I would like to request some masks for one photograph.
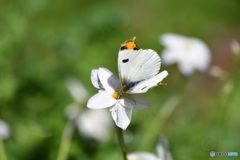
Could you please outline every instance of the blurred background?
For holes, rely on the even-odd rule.
[[[159,36],[164,33],[170,32],[201,39],[207,44],[212,54],[212,61],[206,73],[195,72],[192,76],[186,77],[179,72],[177,65],[162,66],[160,70],[167,70],[169,75],[164,81],[167,85],[158,87],[143,95],[150,101],[151,107],[144,110],[133,110],[132,122],[124,133],[128,152],[141,151],[156,153],[156,146],[161,132],[169,139],[169,149],[174,159],[201,160],[210,158],[210,151],[221,152],[239,152],[240,146],[240,117],[240,90],[239,86],[240,76],[240,63],[239,57],[231,47],[234,41],[240,41],[240,0],[181,0],[171,1],[165,0],[141,1],[94,1],[72,0],[68,1],[46,0],[0,0],[0,119],[6,121],[11,129],[11,136],[3,141],[8,160],[53,160],[57,158],[65,127],[69,120],[65,112],[67,106],[75,101],[68,89],[66,84],[69,77],[74,77],[83,84],[88,93],[88,98],[98,92],[91,83],[90,78],[91,70],[95,68],[106,67],[118,76],[117,61],[119,47],[125,41],[135,36],[138,45],[144,49],[154,49],[160,56],[164,48],[159,42]],[[109,133],[109,137],[103,141],[84,136],[75,128],[73,132],[67,160],[121,160],[122,156],[115,131],[113,126]],[[213,75],[209,72],[212,66],[217,66],[223,74]],[[80,112],[87,110],[86,105],[87,100],[82,100],[81,104],[78,105]],[[110,111],[106,113],[111,117]],[[113,120],[110,125],[114,125]]]

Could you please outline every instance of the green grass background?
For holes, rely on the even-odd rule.
[[[144,110],[134,110],[131,123],[127,130],[126,135],[132,135],[132,140],[126,143],[128,152],[139,151],[144,151],[156,153],[156,146],[160,133],[164,133],[169,140],[170,150],[175,160],[197,160],[210,159],[210,151],[221,152],[240,152],[240,115],[240,87],[239,56],[233,56],[230,45],[234,39],[240,41],[240,0],[158,0],[146,1],[142,0],[122,1],[94,1],[72,0],[67,1],[49,0],[0,0],[0,118],[8,122],[11,127],[12,133],[11,137],[4,141],[8,160],[52,160],[56,159],[64,127],[67,120],[64,111],[66,105],[72,103],[73,99],[66,87],[66,81],[69,76],[73,76],[79,79],[85,86],[91,96],[98,91],[92,86],[90,79],[91,68],[106,67],[118,76],[117,63],[118,49],[124,41],[136,36],[138,45],[145,49],[152,48],[161,55],[163,47],[158,41],[159,35],[169,32],[200,38],[208,45],[212,53],[212,59],[211,66],[216,65],[226,71],[225,79],[214,78],[207,73],[196,73],[188,78],[181,75],[176,65],[168,66],[162,66],[160,70],[167,70],[170,74],[164,81],[168,86],[160,86],[143,95],[149,99],[151,107]],[[122,158],[115,131],[107,142],[101,143],[85,138],[75,130],[68,158],[70,160],[118,160]]]

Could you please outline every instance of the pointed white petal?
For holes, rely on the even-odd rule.
[[[100,88],[100,86],[102,86],[99,79],[98,74],[98,69],[92,69],[91,76],[91,81],[95,88],[101,89]]]
[[[133,100],[133,98],[132,98],[128,96],[129,97],[123,97],[123,98],[119,100],[119,102],[121,105],[130,109],[134,109],[135,103]]]
[[[150,106],[149,102],[143,95],[139,94],[132,94],[134,95],[130,95],[132,96],[134,100],[136,105],[135,105],[134,109],[144,109]]]
[[[164,160],[172,160],[172,157],[168,149],[168,141],[163,134],[162,136],[161,134],[159,142],[157,146],[157,150],[158,156],[161,160],[163,159]]]
[[[10,130],[9,126],[5,121],[1,120],[0,121],[0,139],[5,139],[9,137],[10,135]]]
[[[100,109],[110,107],[114,105],[117,101],[107,92],[105,91],[101,91],[103,92],[100,92],[91,97],[88,101],[87,106],[88,108],[95,109]]]
[[[109,114],[106,110],[84,110],[79,116],[76,122],[77,127],[80,132],[81,133],[85,136],[87,137],[94,138],[102,142],[103,141],[107,140],[109,138],[112,125],[112,121]]]
[[[116,91],[115,90],[121,87],[119,79],[115,76],[112,72],[105,68],[99,68],[99,70],[98,75],[101,83],[104,89],[108,91],[111,95],[112,94]]]
[[[67,81],[67,87],[69,90],[74,99],[79,103],[85,103],[85,102],[88,98],[88,93],[87,91],[80,81],[75,78],[69,78]]]
[[[144,109],[150,106],[150,105],[147,99],[143,96],[139,94],[133,94],[131,95],[123,97],[121,100],[118,101],[122,104],[120,105],[124,105],[122,106],[132,109]]]
[[[135,152],[128,154],[127,157],[128,160],[163,160],[161,159],[160,159],[153,154],[152,153],[144,152]]]
[[[112,112],[112,116],[114,120],[116,125],[124,130],[126,130],[126,129],[130,123],[131,119],[132,111],[132,109],[127,108],[123,107],[119,102],[110,110]]]

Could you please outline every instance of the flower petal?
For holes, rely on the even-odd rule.
[[[129,154],[128,153],[127,158],[129,160],[159,160],[158,157],[157,158],[154,154],[146,152],[134,152]]]
[[[194,51],[196,55],[197,58],[194,59],[196,59],[195,63],[195,67],[198,68],[199,71],[203,72],[207,70],[210,64],[211,60],[211,53],[209,49],[206,44],[202,41],[198,39],[194,39],[192,40],[194,44]]]
[[[187,38],[183,36],[171,33],[164,33],[166,34],[162,34],[159,39],[160,43],[161,43],[167,47],[168,48],[169,48],[173,49],[177,51],[177,50],[181,49],[181,48],[186,40],[187,40]]]
[[[91,97],[88,101],[87,106],[88,108],[95,109],[100,109],[110,107],[114,105],[117,101],[110,95],[109,94],[109,93],[105,91],[101,91],[103,92],[100,92]]]
[[[79,109],[79,105],[77,103],[73,103],[68,105],[65,107],[65,112],[66,116],[70,119],[68,120],[73,120],[77,119],[78,115],[79,117],[79,111],[80,113]]]
[[[126,108],[122,106],[118,101],[115,106],[111,108],[112,116],[114,120],[116,125],[124,130],[126,130],[126,129],[130,123],[131,119],[132,111],[132,109]]]
[[[102,86],[99,79],[98,74],[98,69],[92,69],[91,76],[91,81],[95,88],[101,89],[100,88],[100,86]]]
[[[120,88],[121,86],[119,79],[115,76],[112,72],[105,68],[99,68],[98,76],[99,76],[100,81],[103,86],[103,88],[109,92],[111,94],[112,94],[116,91],[115,90]]]
[[[1,120],[0,121],[0,139],[5,139],[9,137],[11,133],[9,126],[5,121]]]
[[[160,159],[167,160],[172,160],[172,157],[168,149],[168,140],[163,136],[165,135],[161,135],[160,138],[159,142],[157,146],[157,150],[158,156]]]
[[[121,105],[130,109],[134,109],[135,103],[132,97],[128,96],[129,97],[123,97],[123,98],[119,100],[119,102]]]
[[[149,102],[143,95],[139,94],[135,94],[131,95],[133,98],[135,102],[135,104],[136,104],[134,109],[144,109],[150,106]]]
[[[176,62],[176,55],[178,54],[173,54],[176,52],[173,52],[173,51],[169,49],[165,49],[162,53],[162,57],[161,55],[162,59],[162,61],[164,65],[170,65]]]
[[[88,109],[88,110],[83,111],[79,116],[76,121],[76,124],[78,129],[84,136],[94,138],[100,141],[104,141],[108,139],[109,138],[112,125],[112,121],[109,115],[109,111],[108,113],[107,110],[92,110]]]
[[[73,97],[77,102],[83,104],[81,103],[85,103],[88,98],[88,93],[84,86],[82,84],[78,79],[71,77],[73,78],[69,78],[67,81],[67,87]]]
[[[191,64],[187,63],[179,63],[178,65],[179,69],[181,72],[183,74],[187,76],[189,76],[193,74],[195,69]]]
[[[150,106],[149,102],[143,95],[139,94],[133,94],[126,97],[123,97],[119,102],[125,107],[132,109],[144,109]]]

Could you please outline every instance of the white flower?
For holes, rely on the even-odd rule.
[[[112,116],[117,126],[125,130],[130,123],[131,119],[132,111],[132,109],[142,109],[146,108],[150,106],[148,100],[143,96],[139,94],[132,94],[130,95],[126,94],[120,98],[116,98],[119,90],[120,90],[121,86],[119,79],[111,72],[108,69],[104,68],[100,68],[97,70],[98,69],[93,69],[91,75],[91,79],[93,84],[96,88],[100,89],[99,93],[95,94],[94,96],[90,98],[87,104],[87,107],[93,109],[100,109],[109,107],[112,114]]]
[[[79,131],[81,133],[87,137],[90,137],[96,139],[101,142],[107,140],[110,136],[110,132],[112,128],[112,122],[108,113],[106,110],[91,110],[89,109],[82,112],[81,113],[77,119],[76,123]]]
[[[73,103],[68,105],[65,107],[65,113],[69,120],[73,120],[73,121],[77,119],[80,113],[80,109],[79,105],[75,104],[77,103]]]
[[[161,43],[167,48],[163,51],[162,55],[162,59],[164,64],[169,65],[177,62],[179,70],[185,75],[190,75],[194,73],[194,70],[198,70],[201,72],[203,72],[207,70],[209,66],[211,59],[211,55],[210,51],[204,42],[198,39],[194,38],[190,38],[175,34],[169,33],[167,33],[160,36],[160,43]]]
[[[1,120],[0,121],[0,139],[5,139],[9,137],[10,135],[10,130],[9,126],[5,121]]]
[[[162,135],[161,134],[160,140],[157,146],[157,156],[154,154],[146,152],[134,152],[127,155],[127,159],[130,160],[172,160],[172,157],[168,149],[168,142],[166,138]]]
[[[81,134],[86,137],[93,138],[101,142],[105,141],[106,140],[110,137],[110,132],[112,128],[112,122],[106,110],[93,110],[87,109],[89,110],[80,111],[79,106],[75,104],[71,104],[67,106],[65,111],[70,121],[74,123],[74,124],[78,129]]]
[[[108,115],[107,111],[103,110],[85,110],[81,111],[79,104],[81,105],[85,103],[86,102],[88,97],[88,93],[84,86],[82,85],[80,81],[75,78],[69,78],[67,82],[67,87],[75,100],[78,103],[73,103],[66,106],[65,112],[68,118],[70,123],[74,124],[69,126],[75,127],[76,126],[81,134],[86,137],[93,138],[101,142],[106,140],[109,138],[112,127],[111,125],[112,121]],[[66,128],[70,131],[66,131],[66,133],[71,133],[73,132],[73,128]]]

